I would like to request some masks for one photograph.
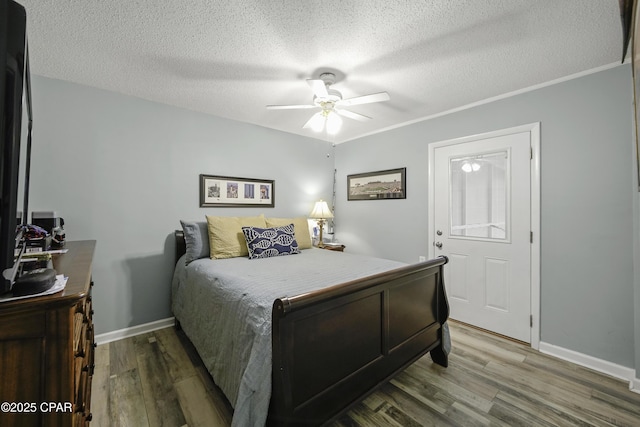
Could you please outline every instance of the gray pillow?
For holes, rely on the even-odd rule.
[[[198,259],[205,258],[210,256],[210,251],[207,222],[205,221],[200,222],[186,221],[181,220],[180,223],[181,223],[184,234],[186,246],[186,256],[185,261],[187,265],[193,261]]]

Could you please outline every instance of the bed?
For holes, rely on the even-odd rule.
[[[413,362],[429,352],[434,362],[446,367],[450,344],[446,322],[448,313],[442,270],[447,261],[446,257],[409,265],[398,262],[315,248],[300,251],[298,255],[259,259],[241,257],[222,259],[202,258],[186,262],[184,232],[178,229],[175,233],[177,262],[172,285],[172,308],[177,324],[193,344],[213,378],[234,408],[233,426],[275,426],[320,425],[334,419]]]

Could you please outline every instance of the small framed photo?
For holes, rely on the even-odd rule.
[[[229,177],[206,175],[200,174],[200,207],[275,207],[275,184],[274,180]]]
[[[406,168],[399,168],[388,170],[350,175],[347,176],[348,194],[347,200],[370,200],[393,199],[406,199]]]

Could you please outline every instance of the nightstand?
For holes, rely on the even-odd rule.
[[[339,244],[326,244],[326,242],[324,246],[322,249],[330,250],[335,251],[343,252],[345,248],[345,245]]]

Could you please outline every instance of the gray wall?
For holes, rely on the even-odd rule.
[[[179,219],[204,220],[205,215],[250,215],[262,213],[268,216],[292,216],[307,215],[318,198],[331,199],[334,167],[333,149],[331,144],[79,85],[33,75],[34,125],[30,210],[57,210],[64,218],[68,240],[97,239],[97,248],[93,265],[96,333],[100,334],[170,317],[170,285],[173,268],[174,251],[171,233],[180,226]],[[276,208],[199,208],[198,186],[200,173],[275,180]]]
[[[428,143],[507,128],[541,121],[541,341],[559,346],[628,367],[635,367],[634,324],[634,286],[633,231],[639,217],[633,215],[634,192],[632,179],[632,101],[631,66],[625,65],[451,114],[338,145],[335,152],[337,173],[336,236],[351,251],[411,262],[426,254],[432,238],[427,231],[427,187]],[[346,178],[348,174],[407,166],[407,200],[346,201]]]
[[[630,66],[626,65],[467,110],[338,145],[335,150],[335,165],[338,170],[336,236],[353,252],[412,262],[428,252],[427,213],[428,143],[540,121],[542,125],[541,340],[628,367],[640,366],[640,331],[634,331],[634,315],[640,319],[640,274],[634,271],[633,249],[640,256],[640,201],[632,183],[632,94]],[[173,263],[172,231],[179,226],[179,219],[201,219],[206,215],[253,215],[261,212],[275,216],[307,215],[317,198],[331,199],[334,162],[334,149],[326,143],[65,82],[33,76],[35,125],[31,189],[31,210],[58,210],[65,219],[69,239],[98,239],[94,271],[96,303],[96,326],[98,334],[170,317],[169,286]],[[202,173],[276,179],[276,209],[204,209],[198,207],[198,175]],[[346,174],[407,166],[408,199],[404,200],[346,202]]]

